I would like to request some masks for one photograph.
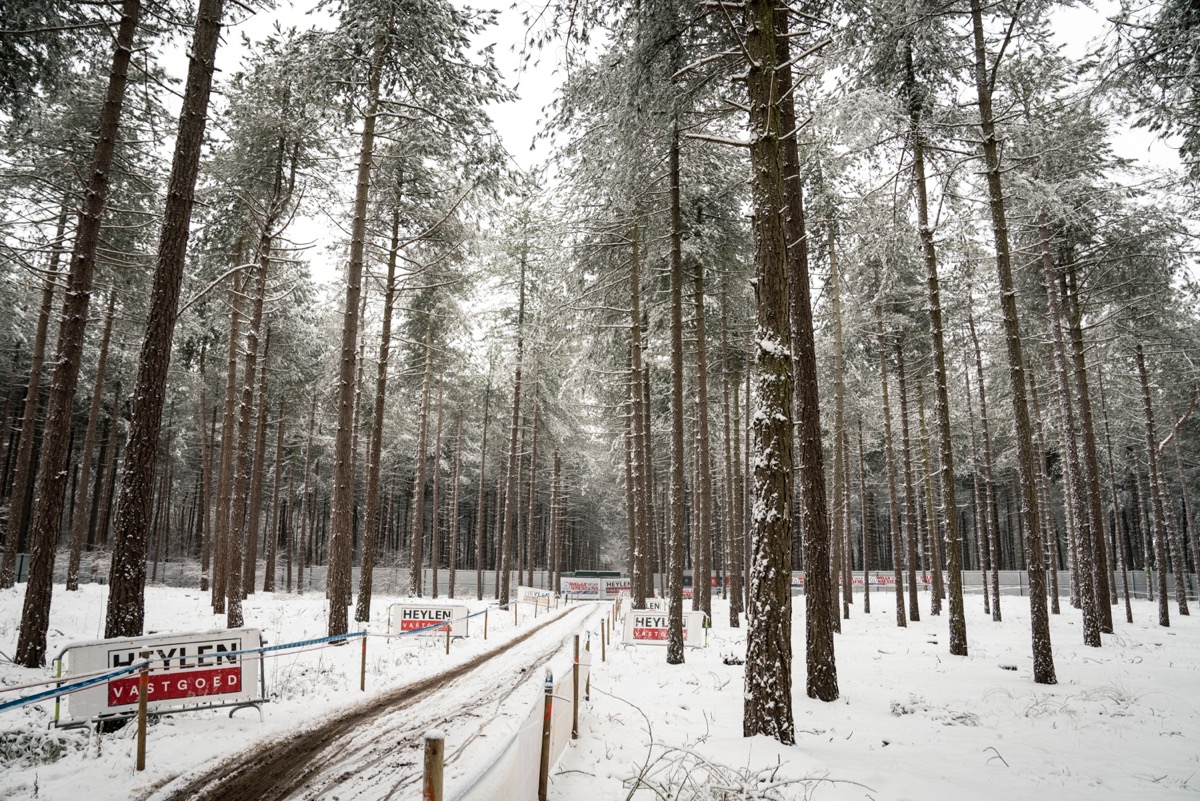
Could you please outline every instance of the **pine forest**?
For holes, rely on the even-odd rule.
[[[46,667],[55,599],[104,584],[103,638],[146,635],[148,589],[186,586],[230,628],[243,627],[252,596],[323,597],[325,635],[347,634],[379,615],[378,595],[515,602],[519,585],[552,589],[582,570],[627,576],[634,609],[659,595],[669,618],[664,663],[686,664],[684,620],[694,610],[746,631],[741,734],[797,742],[793,697],[831,703],[844,695],[836,649],[873,602],[901,629],[930,616],[944,634],[938,652],[961,658],[985,631],[967,630],[968,614],[1019,615],[1032,684],[1056,685],[1062,649],[1103,649],[1135,615],[1166,631],[1197,603],[1193,494],[1200,500],[1200,278],[1196,261],[1200,180],[1200,13],[1183,0],[1108,2],[1086,16],[1070,3],[897,0],[842,2],[545,0],[492,11],[449,0],[17,0],[0,8],[0,592],[20,593],[13,664]],[[537,117],[533,140],[508,133],[520,115]],[[1070,618],[1069,643],[1050,621]]]

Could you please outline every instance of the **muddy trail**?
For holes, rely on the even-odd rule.
[[[496,718],[496,710],[530,675],[560,652],[575,627],[562,626],[564,636],[533,641],[548,628],[569,619],[581,622],[588,607],[575,606],[542,620],[517,637],[444,672],[394,689],[351,708],[341,715],[318,723],[311,728],[265,742],[242,754],[207,769],[202,774],[171,778],[142,799],[146,801],[309,801],[316,799],[358,800],[413,797],[421,782],[423,735],[429,728],[455,729],[456,747],[448,736],[446,762],[451,764],[475,738],[486,737],[485,726]],[[468,707],[458,704],[465,696],[470,698]]]

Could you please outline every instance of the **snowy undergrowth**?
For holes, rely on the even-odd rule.
[[[793,699],[798,743],[785,747],[770,738],[741,736],[745,630],[728,628],[728,604],[714,601],[715,626],[707,649],[688,649],[685,665],[667,666],[664,648],[614,646],[594,675],[592,701],[580,739],[573,742],[551,779],[555,799],[603,798],[709,800],[970,798],[974,800],[1135,798],[1196,799],[1200,796],[1200,630],[1195,618],[1173,617],[1171,630],[1157,627],[1154,604],[1138,603],[1133,626],[1120,621],[1099,650],[1083,646],[1079,613],[1063,603],[1065,613],[1050,620],[1059,685],[1033,684],[1027,598],[1004,597],[1004,623],[993,623],[976,598],[968,598],[968,657],[949,656],[946,617],[928,617],[928,595],[921,597],[924,619],[900,630],[894,626],[894,595],[875,593],[870,616],[861,614],[861,595],[836,642],[841,699],[828,704],[805,698],[803,603],[793,604]]]
[[[147,771],[139,774],[134,771],[135,734],[133,725],[98,734],[90,729],[52,729],[53,700],[0,714],[0,799],[77,799],[81,785],[88,787],[88,801],[123,801],[143,795],[166,778],[211,764],[231,754],[297,731],[354,704],[367,703],[380,692],[458,664],[516,634],[511,614],[491,614],[487,643],[473,625],[473,637],[455,642],[448,657],[442,637],[369,638],[365,693],[360,691],[361,649],[358,641],[346,646],[282,652],[265,660],[267,697],[261,722],[254,709],[190,711],[154,719],[148,733]],[[327,601],[320,592],[302,594],[256,593],[244,603],[245,626],[261,629],[270,645],[325,636]],[[67,593],[61,585],[55,588],[47,653],[52,659],[69,643],[99,639],[108,595],[102,585],[83,585],[79,592]],[[224,615],[212,615],[209,594],[193,589],[148,587],[146,606],[146,632],[199,632],[224,628]],[[14,666],[8,658],[14,650],[25,585],[0,593],[0,689],[52,678],[54,669],[31,670]],[[384,633],[388,605],[400,599],[376,595],[369,630]],[[472,610],[486,605],[470,600]]]

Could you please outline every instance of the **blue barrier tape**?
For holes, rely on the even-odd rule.
[[[129,666],[82,681],[53,688],[33,695],[27,696],[0,704],[0,712],[13,708],[21,707],[44,700],[71,693],[106,682],[114,678],[140,670],[144,666],[149,666],[149,661]]]
[[[134,672],[141,668],[141,663],[70,684],[61,685],[51,689],[0,704],[0,712],[10,709],[21,707],[51,698],[62,696],[106,682],[114,678]],[[360,631],[262,647],[222,653],[222,657],[228,657],[253,654],[264,655],[268,653],[369,636],[369,631]],[[373,635],[378,636],[397,637],[420,633],[428,629],[447,625],[446,621],[432,622],[420,628],[389,635]],[[491,607],[482,610],[448,622],[452,623],[458,620],[467,620],[487,613]],[[150,660],[143,664],[152,665],[154,660]]]

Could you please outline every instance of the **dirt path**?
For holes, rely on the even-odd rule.
[[[452,718],[474,717],[475,732],[467,737],[474,738],[489,721],[481,708],[502,702],[517,686],[508,670],[494,670],[494,662],[567,617],[581,618],[586,607],[570,607],[537,623],[516,638],[444,672],[385,693],[311,729],[265,743],[198,776],[171,779],[143,798],[166,801],[281,801],[285,799],[334,799],[406,797],[410,793],[397,793],[420,782],[422,735],[426,730],[444,726]],[[486,680],[485,691],[471,695],[474,706],[468,709],[430,701],[436,696],[461,691],[463,682]],[[557,639],[520,661],[520,671],[535,670],[560,651],[564,641]]]

